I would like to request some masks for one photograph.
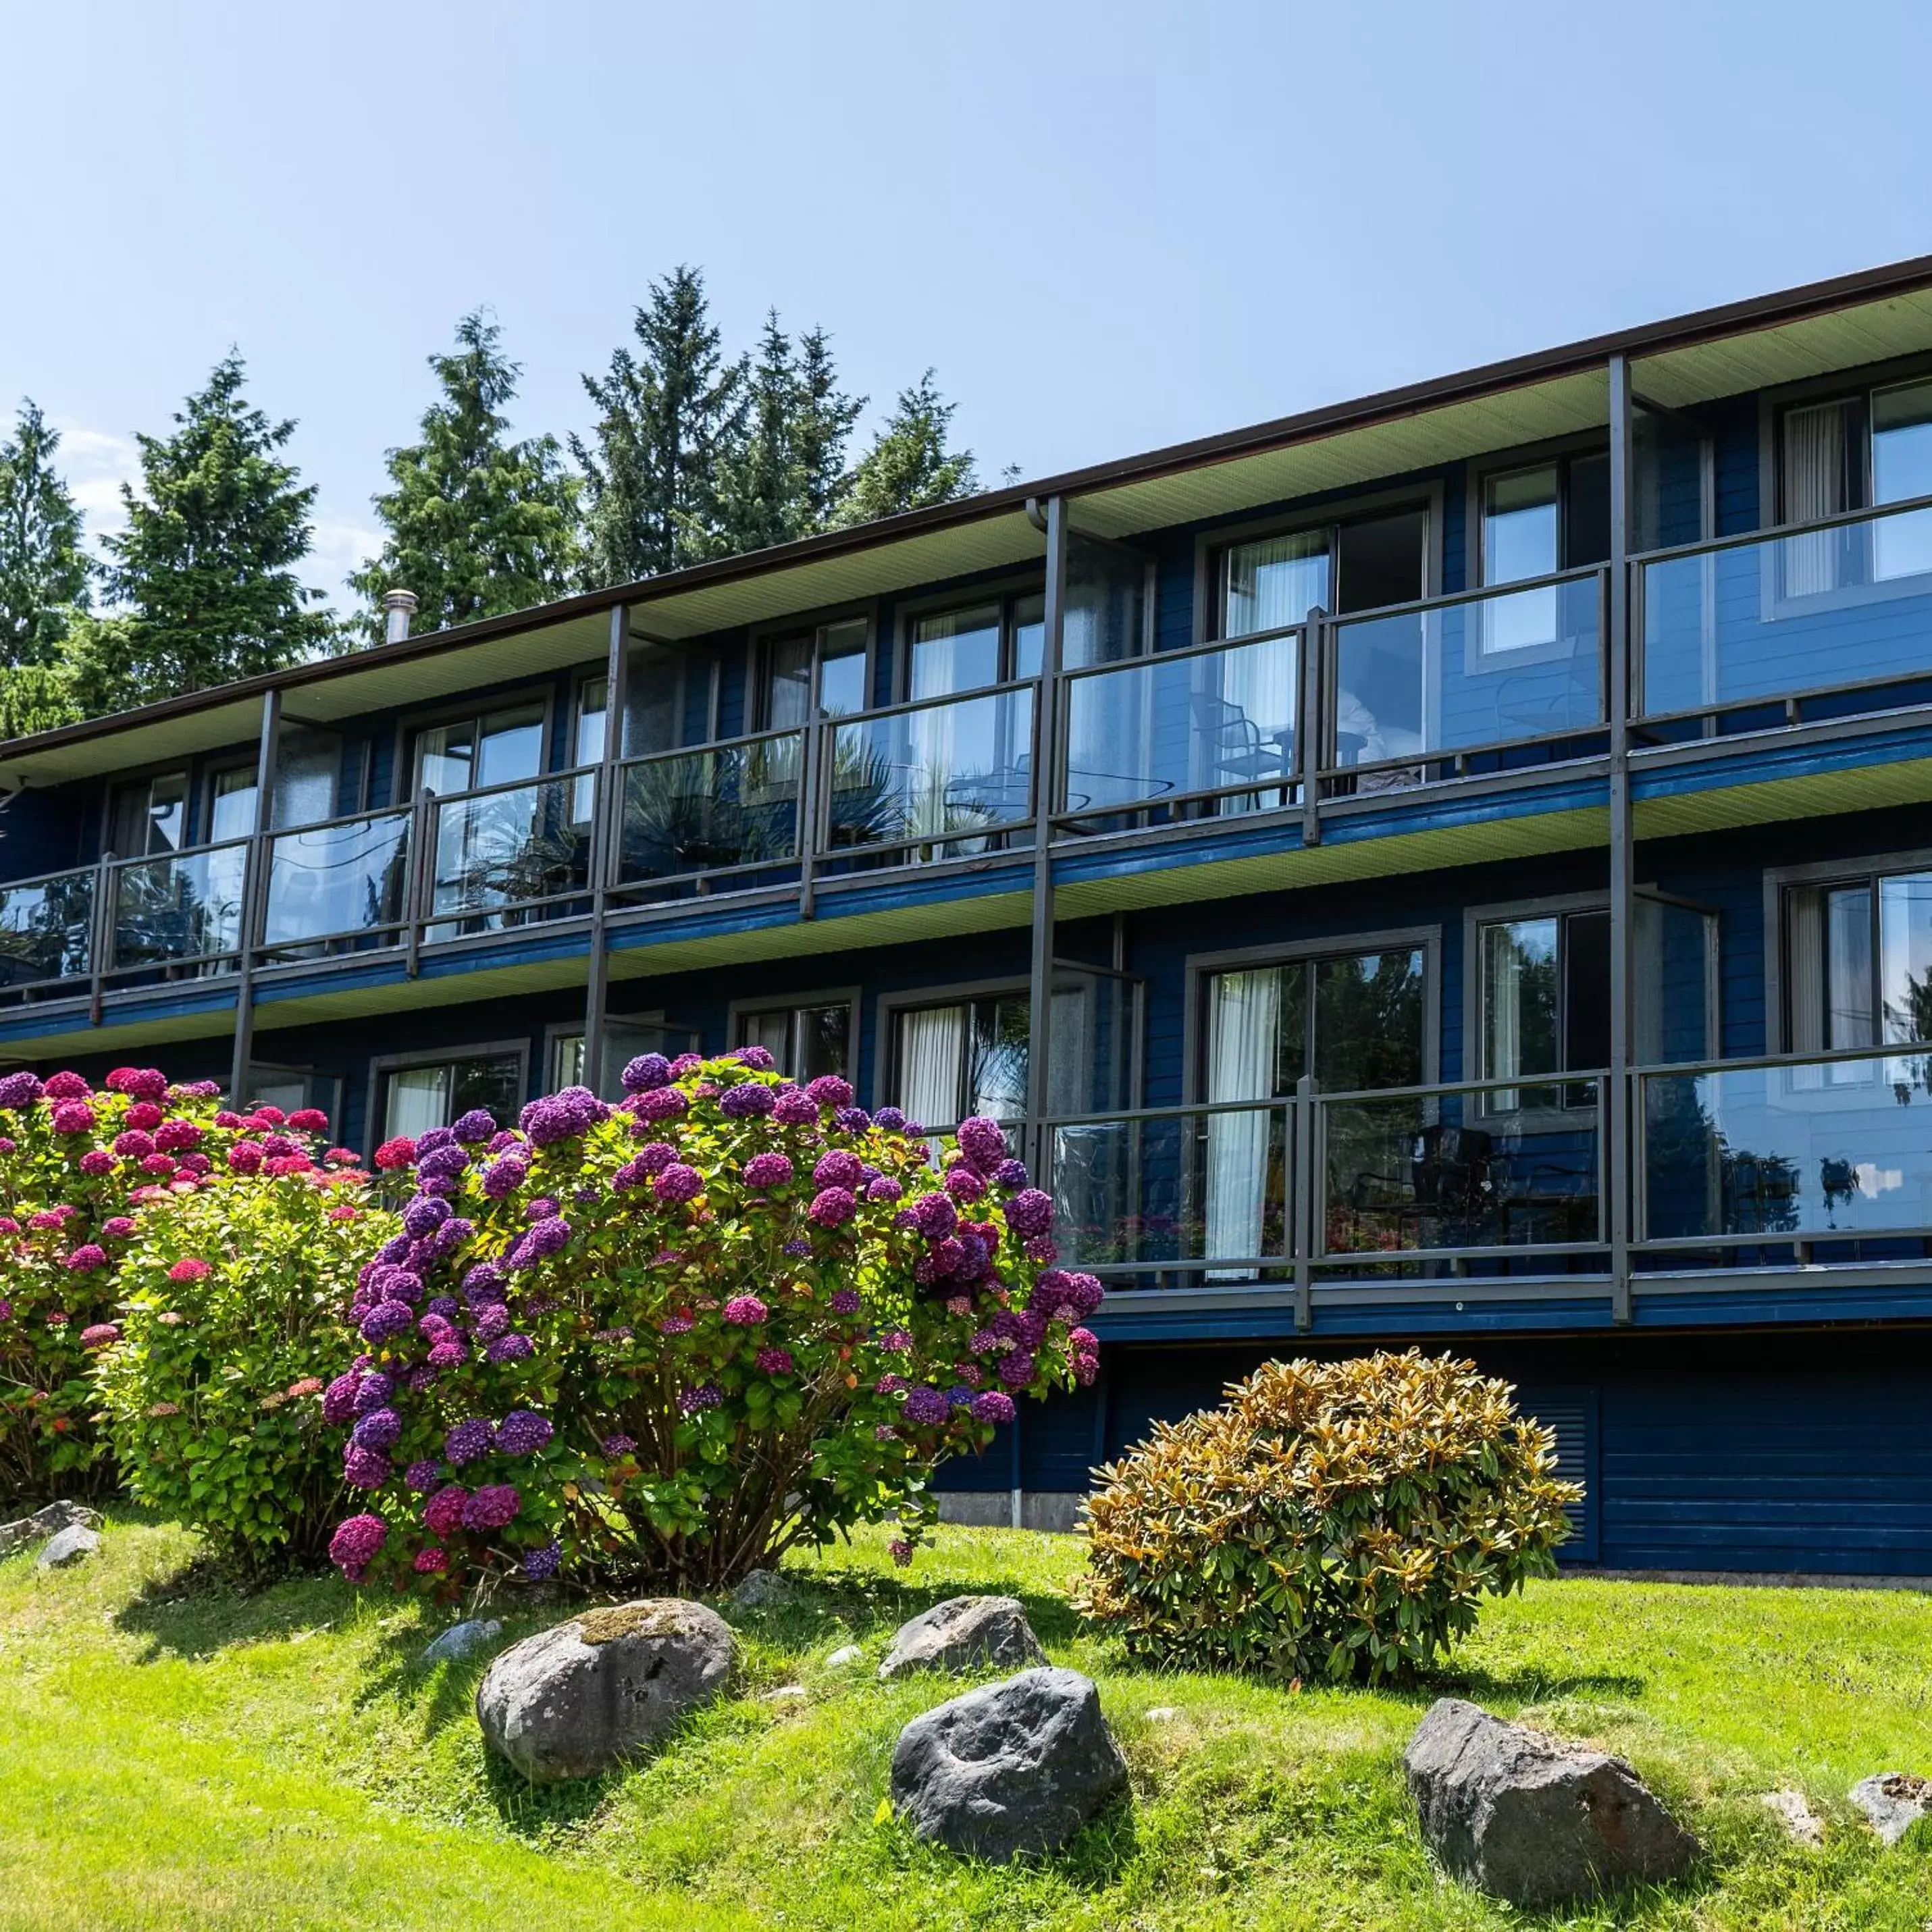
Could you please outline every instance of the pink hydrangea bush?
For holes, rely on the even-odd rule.
[[[296,1168],[276,1159],[277,1173],[217,1167],[194,1191],[167,1192],[140,1208],[137,1228],[118,1267],[116,1330],[94,1354],[94,1379],[116,1464],[129,1495],[199,1530],[216,1557],[256,1574],[280,1561],[311,1564],[322,1558],[339,1510],[341,1475],[340,1433],[323,1423],[322,1396],[345,1344],[341,1318],[362,1266],[398,1224],[370,1198],[365,1174],[346,1156]]]
[[[97,1090],[79,1073],[62,1070],[44,1080],[26,1071],[0,1076],[0,1498],[30,1500],[98,1490],[112,1475],[103,1440],[90,1420],[94,1406],[86,1370],[92,1354],[114,1340],[116,1276],[146,1202],[196,1192],[224,1172],[273,1174],[314,1166],[326,1118],[262,1110],[246,1117],[224,1111],[214,1082],[174,1084],[156,1069],[120,1068]]]
[[[646,1579],[681,1589],[715,1590],[798,1543],[824,1543],[856,1523],[897,1518],[904,1555],[936,1509],[926,1480],[940,1456],[982,1449],[1022,1399],[1094,1376],[1098,1358],[1084,1321],[1101,1297],[1098,1282],[1054,1267],[1050,1209],[991,1120],[967,1121],[935,1168],[920,1130],[890,1108],[868,1117],[840,1078],[792,1084],[755,1048],[713,1060],[644,1055],[625,1070],[627,1097],[614,1108],[578,1088],[532,1102],[513,1129],[479,1112],[413,1142],[386,1143],[376,1164],[415,1180],[396,1234],[363,1271],[350,1311],[362,1350],[326,1391],[324,1415],[350,1428],[343,1473],[362,1504],[337,1528],[331,1552],[346,1575],[448,1592],[502,1574]]]

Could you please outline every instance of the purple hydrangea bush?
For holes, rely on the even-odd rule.
[[[473,1118],[377,1154],[391,1179],[414,1174],[398,1232],[362,1270],[348,1312],[361,1348],[325,1391],[324,1419],[348,1431],[342,1469],[358,1504],[336,1529],[330,1552],[347,1576],[448,1593],[497,1575],[646,1580],[683,1590],[716,1590],[798,1544],[826,1542],[856,1524],[896,1517],[905,1554],[936,1510],[926,1480],[940,1457],[982,1449],[1022,1399],[1094,1377],[1098,1354],[1085,1320],[1101,1299],[1097,1281],[1055,1267],[1050,1202],[1012,1159],[996,1123],[969,1120],[935,1168],[926,1141],[891,1110],[868,1117],[842,1078],[792,1083],[756,1048],[714,1060],[644,1054],[625,1070],[626,1099],[614,1107],[577,1088],[532,1102],[513,1128]]]
[[[118,1275],[147,1203],[194,1194],[227,1173],[266,1178],[340,1169],[354,1157],[321,1146],[326,1116],[265,1108],[245,1116],[223,1110],[214,1082],[176,1084],[156,1069],[123,1067],[111,1072],[99,1089],[70,1070],[42,1078],[26,1070],[0,1075],[0,1501],[97,1492],[110,1478],[112,1466],[93,1419],[97,1406],[88,1372],[92,1359],[118,1337]]]

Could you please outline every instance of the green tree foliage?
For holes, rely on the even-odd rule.
[[[900,393],[893,411],[870,449],[856,466],[835,520],[841,525],[856,524],[968,496],[980,488],[974,453],[948,448],[951,420],[958,405],[945,400],[937,388],[934,370],[928,367],[916,384]]]
[[[12,439],[0,443],[0,664],[10,671],[23,666],[49,667],[58,660],[76,612],[86,608],[93,567],[82,547],[81,515],[52,464],[60,440],[33,400],[23,400]]]
[[[588,502],[582,580],[587,588],[632,580],[696,561],[717,520],[717,470],[720,456],[742,434],[749,376],[745,359],[724,360],[700,269],[683,265],[650,287],[647,304],[634,311],[636,350],[620,345],[602,377],[584,375],[584,388],[601,413],[589,442],[573,436],[571,450],[584,472]]]
[[[420,599],[419,628],[438,628],[532,607],[565,593],[574,580],[578,562],[578,481],[566,470],[554,436],[511,441],[504,408],[515,394],[521,367],[502,352],[500,326],[474,310],[458,324],[455,350],[428,358],[442,394],[421,418],[419,442],[388,452],[386,465],[394,488],[372,500],[388,536],[381,553],[348,580],[370,606],[360,627],[372,642],[382,636],[381,594],[392,586],[407,587]]]
[[[807,536],[826,527],[848,487],[843,461],[844,447],[865,401],[841,393],[828,337],[819,328],[803,337],[795,351],[774,310],[769,312],[754,364],[741,433],[726,447],[718,461],[712,493],[713,524],[689,532],[694,556],[732,556]]]
[[[332,647],[335,620],[318,604],[323,593],[302,585],[293,568],[309,552],[314,490],[280,454],[294,432],[293,421],[274,422],[244,399],[244,364],[232,351],[216,364],[204,388],[188,398],[168,437],[140,436],[141,489],[122,485],[128,527],[105,541],[111,557],[106,586],[120,614],[105,623],[84,619],[74,626],[70,648],[77,695],[91,715],[285,667]]]

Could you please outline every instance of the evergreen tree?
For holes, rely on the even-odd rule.
[[[216,364],[204,389],[188,398],[169,437],[140,436],[141,490],[122,485],[128,526],[105,540],[111,559],[105,582],[119,614],[76,623],[68,647],[76,686],[89,711],[118,709],[285,667],[332,646],[335,621],[320,604],[322,592],[301,585],[293,568],[308,553],[314,490],[279,454],[294,433],[292,420],[275,423],[243,399],[244,363],[233,351]]]
[[[52,465],[60,436],[46,424],[40,408],[29,399],[22,401],[12,440],[0,443],[0,668],[52,666],[58,658],[76,612],[86,609],[93,566],[82,546],[82,520],[71,495]]]
[[[563,466],[557,440],[550,435],[512,442],[502,408],[514,397],[521,368],[501,352],[500,326],[474,310],[458,324],[455,352],[428,358],[442,394],[421,417],[419,442],[388,452],[386,466],[394,488],[372,500],[388,535],[382,551],[348,580],[370,605],[361,626],[373,642],[382,635],[382,592],[397,586],[413,591],[420,601],[419,628],[438,628],[529,608],[564,594],[573,581],[580,555],[577,529],[578,482]]]
[[[803,534],[830,528],[836,520],[852,484],[845,467],[845,452],[850,434],[868,399],[840,392],[829,338],[822,328],[815,327],[802,337],[796,365],[794,444],[802,494]]]
[[[936,387],[934,370],[928,368],[916,385],[901,392],[892,415],[849,478],[849,489],[836,518],[841,526],[859,524],[970,495],[980,487],[973,452],[950,451],[946,444],[956,405],[943,399]]]
[[[583,376],[585,390],[601,412],[590,445],[573,436],[571,448],[585,476],[589,502],[583,581],[592,588],[657,574],[693,560],[718,523],[717,471],[719,458],[740,434],[746,410],[747,365],[743,358],[725,362],[699,269],[681,265],[668,278],[651,284],[648,302],[633,315],[638,350],[620,346],[604,376]]]

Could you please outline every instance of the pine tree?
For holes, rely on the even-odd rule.
[[[0,666],[9,670],[55,664],[77,612],[86,608],[94,566],[82,548],[81,517],[69,491],[52,466],[61,439],[29,398],[21,405],[13,439],[0,445]]]
[[[647,304],[634,311],[637,352],[620,346],[604,376],[583,376],[585,390],[601,412],[590,444],[573,436],[571,450],[584,472],[589,503],[583,581],[591,589],[654,574],[692,561],[717,524],[716,473],[719,458],[742,432],[749,374],[745,360],[724,361],[700,270],[681,265],[668,278],[651,284]]]
[[[928,368],[916,385],[900,392],[894,410],[869,450],[852,472],[848,491],[836,514],[842,526],[859,524],[970,495],[980,487],[972,451],[949,451],[946,440],[956,404],[944,400],[937,388],[934,370]]]
[[[868,399],[841,393],[828,335],[816,326],[802,338],[796,364],[794,443],[794,457],[800,474],[803,514],[802,534],[824,530],[836,521],[852,483],[845,468],[845,452],[850,434]]]
[[[442,394],[420,418],[420,442],[388,451],[386,465],[394,488],[372,500],[388,535],[382,551],[348,580],[370,605],[361,627],[373,641],[382,634],[380,596],[390,587],[406,587],[419,598],[418,628],[438,628],[529,608],[560,596],[572,585],[578,566],[578,481],[564,467],[557,440],[548,435],[512,442],[503,408],[514,398],[522,368],[502,353],[500,326],[476,310],[457,325],[455,352],[428,358]]]
[[[298,484],[298,470],[279,457],[296,427],[292,419],[277,423],[244,400],[244,364],[233,351],[216,364],[203,390],[188,398],[170,436],[140,436],[141,489],[122,485],[128,528],[104,539],[110,558],[105,585],[118,611],[110,619],[83,619],[75,625],[68,650],[76,688],[89,712],[122,708],[285,667],[332,647],[338,638],[334,617],[320,605],[323,592],[301,584],[293,568],[308,554],[315,488]]]

